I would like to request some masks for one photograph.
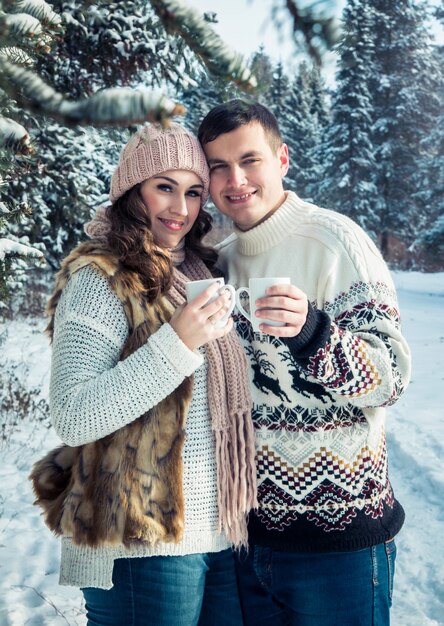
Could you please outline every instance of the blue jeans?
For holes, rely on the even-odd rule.
[[[242,554],[235,558],[243,616],[245,626],[388,626],[390,622],[389,614],[392,598],[396,550],[395,543],[392,541],[365,549],[351,552],[311,553],[284,552],[256,546],[250,549],[248,555]]]
[[[230,549],[219,552],[179,556],[159,556],[119,559],[115,561],[113,573],[113,587],[108,590],[96,588],[82,588],[87,612],[88,626],[242,626],[242,618],[236,582],[234,555]]]

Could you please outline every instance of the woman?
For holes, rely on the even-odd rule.
[[[88,624],[129,626],[150,625],[241,625],[231,546],[246,545],[246,514],[255,504],[254,446],[244,357],[229,320],[221,329],[214,324],[226,314],[227,302],[224,294],[208,305],[217,288],[214,284],[199,297],[185,305],[185,282],[209,277],[217,255],[200,241],[210,228],[210,217],[202,208],[208,196],[209,176],[206,160],[196,137],[175,123],[166,130],[144,125],[125,146],[111,180],[110,208],[99,213],[86,229],[93,241],[79,245],[64,261],[48,308],[51,319],[48,327],[53,343],[50,401],[53,424],[66,445],[50,453],[34,467],[31,477],[48,526],[62,537],[61,584],[81,586],[85,598]]]

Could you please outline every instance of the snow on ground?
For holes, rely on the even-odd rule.
[[[396,495],[406,510],[406,521],[397,541],[398,549],[397,572],[394,602],[393,619],[394,626],[435,626],[444,624],[444,545],[442,539],[444,515],[444,477],[442,461],[444,457],[444,273],[427,274],[413,273],[394,273],[401,311],[403,331],[409,342],[413,357],[412,379],[407,392],[390,410],[387,422],[390,472]]]
[[[396,495],[406,510],[406,524],[397,538],[398,553],[392,620],[392,626],[444,626],[444,552],[442,538],[444,515],[444,476],[442,465],[444,448],[444,273],[425,274],[413,273],[394,273],[399,296],[404,331],[413,351],[413,376],[409,389],[394,407],[390,407],[387,423],[390,470]],[[44,525],[37,508],[32,505],[33,497],[27,476],[33,462],[59,443],[53,431],[32,420],[28,420],[14,433],[8,446],[0,449],[0,626],[85,626],[82,597],[78,589],[58,586],[59,544]],[[0,327],[0,362],[20,363],[22,377],[28,387],[43,386],[43,395],[47,395],[49,372],[49,349],[47,339],[42,333],[44,320],[32,321],[16,321]],[[1,334],[7,332],[7,340],[1,346]]]

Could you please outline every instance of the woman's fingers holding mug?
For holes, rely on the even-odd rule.
[[[204,289],[201,293],[191,300],[190,304],[198,308],[202,308],[212,299],[216,296],[221,287],[220,283],[214,282]]]
[[[220,319],[215,321],[213,325],[214,330],[214,334],[213,339],[217,339],[222,337],[232,330],[233,326],[233,319],[230,315],[227,320],[223,322],[223,315]]]
[[[210,323],[214,325],[224,326],[231,318],[230,315],[232,311],[232,306],[231,299],[221,296],[218,300],[220,303],[220,308],[213,312],[214,307],[212,306],[210,311],[208,311],[208,306],[203,309],[210,313],[207,318]],[[217,303],[215,301],[212,305]]]
[[[198,310],[201,310],[206,317],[214,316],[215,313],[222,310],[221,317],[229,311],[233,310],[234,300],[234,295],[231,290],[234,289],[228,285],[223,286],[213,283],[208,287],[199,295],[190,302],[190,305]]]
[[[234,288],[227,285],[220,295],[216,295],[221,291],[221,286],[213,283],[201,293],[195,297],[185,306],[178,307],[170,320],[170,324],[185,344],[193,350],[203,345],[209,341],[224,336],[232,327],[232,322],[230,317],[234,304]]]

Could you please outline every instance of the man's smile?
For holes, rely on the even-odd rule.
[[[227,194],[226,197],[230,202],[243,202],[251,197],[257,193],[256,191],[252,191],[254,192],[250,192],[241,194]]]

